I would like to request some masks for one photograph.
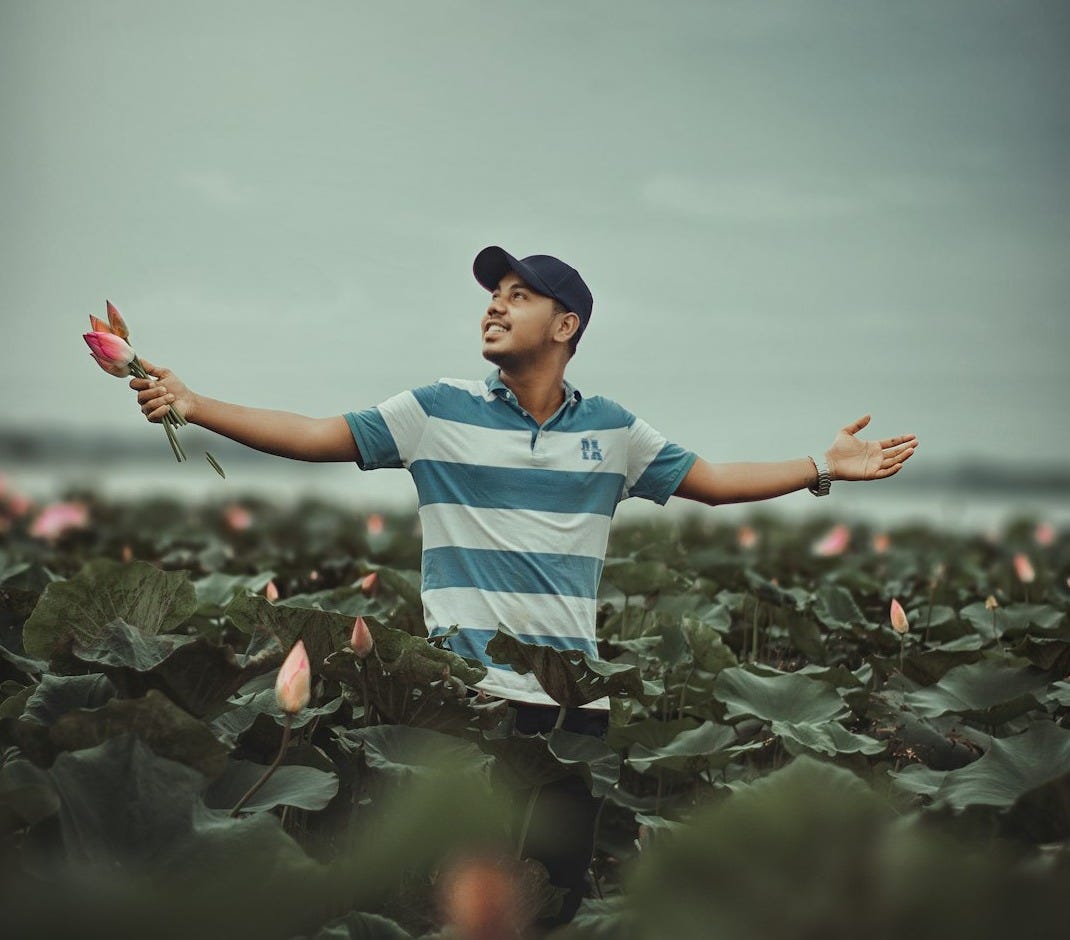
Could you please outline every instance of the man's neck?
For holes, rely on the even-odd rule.
[[[504,366],[500,370],[500,379],[515,395],[520,406],[526,411],[541,425],[559,409],[564,400],[564,369],[556,366],[521,370],[507,370]]]

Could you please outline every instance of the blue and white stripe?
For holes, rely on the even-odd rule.
[[[693,463],[696,455],[671,443],[635,416],[606,398],[584,398],[566,382],[566,402],[542,427],[536,425],[495,373],[483,382],[447,379],[397,395],[374,408],[345,415],[361,454],[361,468],[405,467],[417,485],[424,538],[422,592],[426,625],[433,635],[456,625],[461,631],[448,642],[456,653],[484,662],[490,669],[480,688],[517,701],[554,704],[531,675],[521,676],[490,661],[484,647],[501,623],[528,642],[597,654],[595,635],[596,598],[612,517],[619,501],[633,495],[665,503]]]

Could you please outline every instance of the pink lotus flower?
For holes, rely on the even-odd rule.
[[[367,534],[372,537],[376,537],[382,534],[385,528],[385,523],[383,517],[377,513],[373,513],[367,518],[366,528]]]
[[[747,525],[743,525],[737,531],[736,538],[738,546],[745,550],[753,548],[759,543],[759,535],[753,528]]]
[[[302,640],[298,640],[291,650],[279,671],[275,687],[276,700],[281,710],[289,714],[295,714],[307,705],[310,698],[311,679],[310,666],[306,650]]]
[[[850,531],[846,524],[840,523],[834,526],[826,535],[812,545],[812,553],[820,557],[831,557],[840,555],[845,551],[850,542]]]
[[[135,357],[134,350],[121,338],[109,332],[94,331],[82,335],[98,362],[102,359],[108,362],[112,366],[117,368],[128,367]]]
[[[379,587],[378,580],[379,580],[377,572],[372,572],[361,579],[361,591],[365,596],[372,597],[378,593]]]
[[[1029,557],[1024,553],[1019,552],[1014,555],[1013,562],[1014,568],[1017,578],[1024,584],[1032,583],[1035,579],[1035,572]]]
[[[896,633],[905,634],[909,631],[909,621],[903,607],[897,599],[892,599],[890,607],[890,618],[891,624]]]
[[[237,504],[232,504],[224,508],[223,512],[224,520],[228,528],[234,531],[243,531],[250,528],[253,520],[252,515],[249,510],[242,506]]]
[[[871,545],[875,554],[883,554],[887,552],[890,547],[890,537],[885,533],[878,533],[873,536]]]
[[[371,633],[363,617],[356,616],[350,640],[350,645],[354,652],[359,658],[364,659],[372,652],[374,641]]]
[[[1043,522],[1037,524],[1034,531],[1034,539],[1038,545],[1045,547],[1049,547],[1055,542],[1055,532],[1054,527],[1049,523]]]
[[[273,580],[269,580],[264,589],[264,595],[269,602],[275,602],[279,596],[278,590]]]
[[[129,340],[129,331],[126,324],[119,312],[110,301],[106,301],[106,305],[110,328],[110,332],[124,340]]]
[[[58,502],[45,507],[36,517],[30,527],[29,534],[34,537],[54,541],[70,530],[87,528],[88,522],[88,508],[85,504],[77,502]]]

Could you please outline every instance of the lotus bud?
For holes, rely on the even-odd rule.
[[[1035,571],[1028,556],[1024,553],[1016,553],[1013,560],[1014,569],[1019,581],[1025,584],[1032,583],[1035,579]]]
[[[1034,539],[1038,545],[1045,547],[1049,547],[1055,542],[1055,531],[1053,526],[1047,522],[1037,523],[1034,532]]]
[[[82,335],[93,353],[118,367],[127,366],[132,362],[135,357],[134,351],[123,339],[108,332],[93,331]]]
[[[307,705],[310,698],[311,681],[310,666],[306,650],[302,640],[298,640],[291,650],[279,671],[275,687],[276,699],[280,709],[289,714],[295,714]]]
[[[264,595],[269,602],[275,602],[279,596],[278,590],[273,580],[269,580],[264,589]]]
[[[521,900],[516,883],[504,869],[489,859],[474,859],[460,862],[444,877],[442,900],[446,922],[456,927],[460,938],[464,940],[501,940],[508,937],[520,936],[522,925],[520,921]]]
[[[759,537],[756,531],[748,525],[744,525],[738,529],[736,538],[738,546],[746,551],[758,545]]]
[[[131,548],[128,544],[123,544],[121,556],[124,563],[130,563],[133,559],[133,552]]]
[[[124,340],[128,340],[129,336],[129,331],[122,317],[119,312],[110,301],[106,301],[107,311],[111,332]]]
[[[309,573],[309,580],[315,582],[319,580],[320,576],[318,570],[312,569]]]
[[[361,590],[362,594],[368,597],[374,597],[378,592],[379,588],[378,579],[378,572],[372,572],[361,578]]]
[[[996,609],[1000,606],[998,601],[994,595],[989,595],[986,599],[984,603],[985,608],[990,611]]]
[[[91,352],[91,356],[104,371],[117,378],[123,378],[127,377],[131,374],[129,365],[121,366],[115,364],[110,361],[103,358],[97,354]]]
[[[894,630],[901,635],[906,634],[909,629],[909,622],[906,614],[901,604],[897,599],[892,599],[890,607],[890,616],[891,624]]]
[[[233,531],[243,531],[249,529],[252,524],[252,514],[244,507],[237,504],[233,504],[226,507],[223,512],[225,524]]]
[[[55,541],[70,530],[85,528],[88,523],[88,507],[84,504],[76,502],[57,502],[43,508],[31,524],[29,533],[32,537]]]
[[[812,553],[820,557],[831,557],[840,555],[846,550],[850,541],[850,530],[844,523],[838,523],[830,531],[812,546]]]
[[[89,315],[92,330],[93,332],[114,333],[109,324],[92,315]]]
[[[873,536],[872,541],[872,547],[875,554],[883,554],[887,552],[890,546],[890,537],[885,533],[878,533]]]
[[[354,652],[359,658],[364,659],[371,654],[374,644],[372,635],[363,617],[356,616],[350,640],[350,645]]]
[[[366,530],[368,535],[372,537],[380,536],[384,532],[385,524],[383,517],[377,513],[373,513],[369,515],[366,524]]]

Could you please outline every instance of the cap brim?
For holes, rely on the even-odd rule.
[[[533,290],[548,296],[552,296],[551,289],[534,270],[498,246],[489,246],[478,253],[473,264],[473,272],[476,279],[485,289],[492,292],[498,289],[501,279],[510,271],[515,271]]]

